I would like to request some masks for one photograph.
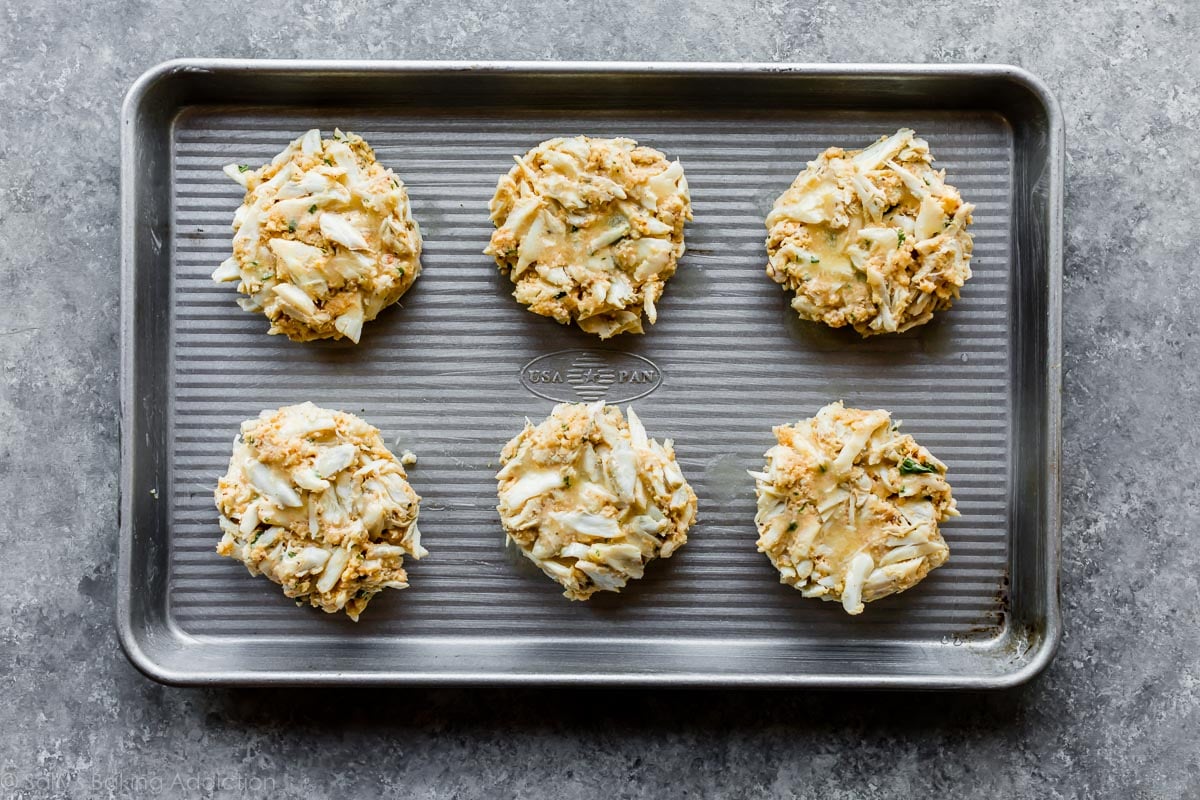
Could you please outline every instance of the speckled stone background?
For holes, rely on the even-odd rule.
[[[926,4],[705,0],[685,6],[658,0],[553,3],[553,13],[515,2],[257,2],[238,6],[216,1],[59,3],[5,1],[0,7],[0,197],[0,477],[0,798],[86,797],[741,798],[1194,798],[1200,796],[1200,516],[1196,477],[1200,472],[1200,287],[1197,283],[1200,96],[1200,4],[1190,2],[961,0]],[[177,56],[985,62],[1017,63],[1043,76],[1063,103],[1067,134],[1063,591],[1067,637],[1048,672],[1020,691],[982,695],[505,691],[181,691],[152,684],[125,662],[114,632],[117,475],[118,109],[129,83],[154,63]]]

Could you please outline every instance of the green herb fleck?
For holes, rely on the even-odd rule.
[[[252,545],[257,542],[257,540],[261,537],[262,533],[262,531],[257,531],[253,537],[250,542]]]
[[[402,267],[398,266],[397,265],[396,270],[399,276],[402,277],[405,275],[405,269]]]
[[[897,247],[902,246],[906,238],[906,233],[902,230],[897,230],[897,234],[898,242]]]
[[[326,157],[322,159],[325,164],[331,166],[335,165],[333,161],[327,157]]]
[[[289,551],[285,554],[290,558],[295,556],[295,554],[293,551]]]
[[[810,263],[815,264],[820,263],[820,259],[818,257],[812,256],[814,257],[810,257]]]
[[[296,222],[293,220],[289,220],[288,225],[288,232],[294,233],[296,229]]]
[[[938,472],[935,468],[916,461],[908,457],[904,458],[899,467],[900,474],[925,474]]]
[[[823,474],[827,472],[828,468],[829,467],[825,464],[820,464],[818,468],[819,468],[819,472]]]
[[[563,480],[563,484],[564,488],[570,488],[572,482],[570,476],[564,476]]]
[[[792,521],[787,528],[787,532],[794,532],[798,528],[798,524],[796,521]]]
[[[315,213],[317,209],[317,205],[313,203],[308,209],[308,213],[313,214],[311,213]]]
[[[399,188],[400,186],[399,182],[396,179],[392,178],[391,182],[394,188]]]
[[[238,165],[238,169],[239,173],[244,173],[250,170],[250,167],[247,165]]]

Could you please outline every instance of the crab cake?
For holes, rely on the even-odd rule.
[[[216,552],[241,561],[253,576],[261,574],[283,587],[284,594],[330,613],[343,610],[356,621],[373,596],[385,588],[404,589],[408,584],[402,557],[422,558],[428,552],[422,547],[417,522],[420,498],[407,482],[404,466],[386,447],[378,430],[351,414],[319,408],[310,402],[261,413],[259,417],[242,423],[226,475],[220,479],[215,494],[223,536]],[[406,452],[403,462],[412,464],[416,458]]]
[[[631,407],[626,421],[619,408],[598,402],[590,404],[559,404],[539,426],[531,423],[502,450],[498,479],[499,512],[508,539],[549,576],[565,587],[564,597],[584,601],[597,591],[619,591],[629,579],[642,577],[645,564],[657,557],[666,558],[686,542],[687,532],[696,515],[696,497],[677,464],[670,439],[661,444],[649,438]]]
[[[847,614],[860,614],[866,603],[910,588],[948,560],[949,550],[939,531],[938,523],[959,514],[945,475],[947,467],[909,436],[899,434],[887,411],[847,409],[838,401],[821,409],[814,418],[773,429],[779,443],[767,452],[764,472],[754,474],[759,507],[755,519],[760,535],[757,544],[780,572],[782,582],[800,590],[804,596],[841,602]]]
[[[582,136],[547,140],[524,155],[500,181],[489,207],[496,230],[485,250],[516,285],[514,297],[532,311],[566,324],[574,319],[582,329],[606,339],[622,332],[643,333],[642,312],[653,325],[657,318],[656,305],[684,250],[684,223],[692,218],[687,182],[680,162],[669,162],[664,154],[625,138],[599,139]]]
[[[420,272],[421,235],[417,223],[412,219],[405,185],[389,170],[377,164],[372,150],[361,137],[335,130],[333,139],[322,140],[314,128],[292,143],[268,164],[254,171],[245,165],[228,164],[224,172],[246,189],[245,200],[234,216],[233,254],[211,275],[216,282],[238,281],[238,291],[248,296],[238,300],[244,310],[262,312],[271,323],[269,334],[283,334],[296,341],[345,337],[358,343],[364,323],[401,298]]]
[[[858,152],[832,147],[813,160],[777,200],[767,219],[768,276],[796,294],[790,305],[804,318],[837,327],[849,324],[862,336],[903,331],[928,322],[936,310],[948,309],[971,274],[972,235],[966,231],[973,210],[944,179],[944,171],[934,171],[927,142],[906,128]]]

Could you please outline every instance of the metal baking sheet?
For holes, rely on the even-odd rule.
[[[1055,102],[1037,79],[1013,67],[204,61],[171,62],[146,73],[127,95],[123,122],[122,469],[119,628],[129,658],[149,676],[168,683],[598,684],[867,687],[1000,687],[1025,681],[1050,661],[1058,639],[1058,499],[1062,129]],[[377,596],[360,623],[293,605],[275,586],[213,552],[218,533],[211,494],[240,421],[268,408],[306,400],[357,413],[421,459],[411,471],[429,557],[409,564],[412,589]],[[956,306],[917,331],[868,339],[797,320],[783,291],[764,276],[763,215],[804,164],[827,146],[859,147],[904,125],[926,138],[949,179],[975,207],[973,277]],[[359,132],[406,182],[425,239],[424,272],[403,302],[366,327],[362,343],[297,343],[267,335],[263,318],[239,310],[231,287],[212,285],[208,274],[229,254],[230,222],[242,191],[221,173],[223,163],[263,163],[306,128]],[[686,253],[647,334],[604,341],[525,311],[483,250],[491,231],[486,203],[513,156],[554,135],[631,136],[683,161],[695,204]],[[776,424],[796,421],[833,400],[889,410],[948,465],[962,517],[943,526],[953,557],[915,589],[872,604],[856,618],[785,587],[755,545],[753,480]],[[528,417],[539,419],[560,399],[632,400],[653,437],[671,437],[701,504],[687,546],[619,594],[571,604],[534,567],[506,548],[494,508],[497,453]]]

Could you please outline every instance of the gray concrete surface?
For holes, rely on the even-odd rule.
[[[0,716],[0,797],[173,797],[656,798],[685,797],[874,798],[1192,798],[1200,796],[1200,548],[1198,544],[1200,289],[1195,278],[1200,235],[1194,212],[1200,118],[1200,5],[1190,2],[964,0],[929,4],[702,0],[687,7],[657,0],[562,3],[552,16],[517,2],[260,2],[239,6],[215,1],[66,3],[5,1],[0,12],[0,276],[8,297],[0,318]],[[1059,94],[1066,115],[1068,155],[1065,309],[1064,601],[1067,635],[1057,659],[1044,676],[1020,691],[972,696],[490,691],[241,691],[168,689],[145,680],[121,656],[113,626],[117,480],[118,108],[134,77],[161,60],[181,56],[1011,62],[1034,70]]]

